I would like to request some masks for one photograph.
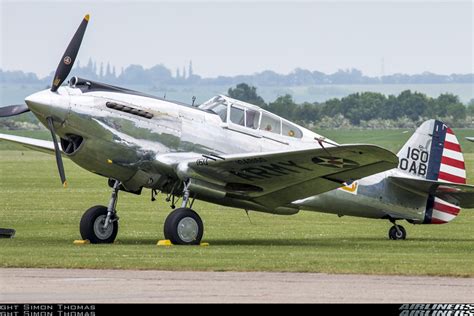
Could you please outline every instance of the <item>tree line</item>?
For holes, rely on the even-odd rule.
[[[317,125],[322,122],[339,122],[344,125],[360,126],[372,121],[385,121],[384,125],[388,124],[392,127],[408,127],[404,125],[415,125],[424,119],[433,118],[443,119],[457,127],[463,127],[473,122],[467,118],[474,117],[474,99],[466,106],[460,102],[459,97],[450,93],[441,94],[435,98],[430,97],[422,93],[406,90],[397,95],[386,95],[374,92],[367,92],[355,93],[339,99],[335,98],[319,103],[318,102],[297,104],[289,94],[279,97],[272,102],[267,103],[257,93],[256,88],[245,83],[242,83],[228,90],[228,95],[233,98],[261,106],[262,108],[292,121],[301,123],[305,125]],[[399,122],[402,126],[398,126],[395,122]],[[338,126],[323,126],[327,127],[340,127]]]
[[[221,76],[213,78],[204,78],[194,73],[192,63],[182,68],[177,68],[174,72],[165,66],[160,64],[147,69],[140,65],[130,65],[119,70],[109,63],[98,63],[90,59],[84,66],[78,60],[70,75],[86,78],[90,80],[96,80],[111,84],[140,84],[152,86],[175,85],[198,85],[202,86],[219,85],[225,85],[229,86],[244,82],[254,85],[263,86],[293,86],[316,85],[347,84],[413,84],[474,83],[474,74],[462,74],[440,75],[428,72],[410,75],[406,74],[395,74],[378,77],[365,76],[359,69],[341,69],[333,73],[328,74],[318,71],[297,68],[287,74],[281,74],[268,70],[249,75]],[[25,84],[49,84],[52,80],[54,71],[44,78],[39,78],[35,73],[26,73],[22,71],[4,71],[0,68],[0,83]]]
[[[406,90],[397,95],[386,95],[374,92],[364,92],[351,94],[342,98],[333,98],[321,103],[313,102],[296,103],[290,94],[280,96],[271,102],[266,102],[257,92],[257,88],[245,83],[241,83],[233,88],[229,88],[227,93],[230,97],[260,106],[264,109],[297,123],[310,128],[415,128],[424,120],[434,118],[440,119],[453,127],[467,127],[474,128],[474,98],[466,106],[460,102],[459,97],[450,93],[444,93],[435,98],[430,97],[422,93]],[[35,117],[31,113],[9,120],[0,120],[0,128],[13,129],[23,128],[31,129],[39,126]]]

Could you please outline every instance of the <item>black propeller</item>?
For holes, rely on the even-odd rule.
[[[86,30],[89,19],[89,15],[87,14],[82,21],[70,42],[56,70],[51,89],[52,92],[56,92],[69,74],[72,68],[80,47],[84,35]],[[54,122],[52,117],[48,117],[47,120],[48,126],[53,140],[55,151],[55,155],[61,182],[65,188],[67,185],[66,177],[60,149],[59,148],[56,135],[54,128]],[[27,105],[23,104],[24,105],[13,105],[5,107],[0,107],[0,117],[10,117],[30,111]]]
[[[54,76],[51,91],[54,92],[60,87],[69,74],[72,68],[80,47],[89,19],[89,15],[87,14],[82,21],[76,32],[70,42],[59,63]]]
[[[57,90],[68,76],[74,64],[76,58],[84,35],[86,30],[89,19],[89,15],[87,14],[82,21],[70,42],[60,61],[56,70],[51,89],[52,92],[56,92]],[[66,177],[60,149],[59,148],[57,140],[52,117],[48,117],[47,120],[48,124],[54,144],[56,161],[61,181],[65,188],[67,185]]]
[[[0,117],[8,117],[17,115],[30,111],[27,106],[28,105],[22,104],[20,105],[13,105],[4,107],[0,107]]]
[[[48,116],[47,120],[53,141],[55,150],[55,155],[58,169],[61,181],[64,187],[67,187],[67,183],[65,173],[64,167],[62,159],[61,152],[59,148],[55,132],[53,122],[53,118]]]

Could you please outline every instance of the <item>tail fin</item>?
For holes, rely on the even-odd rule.
[[[454,197],[449,198],[442,194],[443,187],[440,183],[466,184],[466,173],[464,160],[460,145],[452,130],[442,122],[437,120],[428,120],[421,125],[398,153],[399,161],[398,169],[415,177],[434,181],[436,190],[429,190],[423,224],[441,224],[449,222],[457,216],[460,210],[459,201]]]
[[[398,153],[399,161],[398,169],[402,171],[423,179],[452,183],[466,184],[466,173],[464,160],[460,145],[455,135],[451,129],[442,122],[438,120],[428,120],[421,125]]]

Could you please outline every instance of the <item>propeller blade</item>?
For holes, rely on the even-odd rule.
[[[89,15],[87,14],[82,21],[63,55],[61,60],[59,63],[55,73],[51,89],[52,92],[58,91],[57,90],[68,76],[72,68],[80,47],[89,19]]]
[[[67,187],[67,183],[62,159],[61,152],[59,148],[55,132],[54,130],[53,119],[52,117],[48,117],[47,120],[53,141],[55,150],[55,155],[58,169],[61,181],[63,185],[63,187]]]
[[[0,117],[7,117],[14,116],[30,111],[26,104],[22,104],[20,105],[13,105],[4,107],[0,107]]]

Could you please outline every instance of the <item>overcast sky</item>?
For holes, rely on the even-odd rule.
[[[78,58],[84,65],[90,57],[100,62],[109,61],[118,68],[132,64],[140,64],[149,67],[161,63],[174,71],[193,60],[195,73],[205,77],[221,75],[249,74],[268,69],[285,74],[298,67],[330,73],[339,69],[356,68],[371,76],[396,73],[417,73],[428,71],[442,74],[474,72],[473,1],[456,2],[452,1],[306,1],[302,2],[240,1],[203,2],[126,1],[14,1],[0,0],[1,33],[0,44],[0,67],[5,70],[33,71],[43,77],[55,69],[69,41],[85,13],[91,13],[91,19]]]

